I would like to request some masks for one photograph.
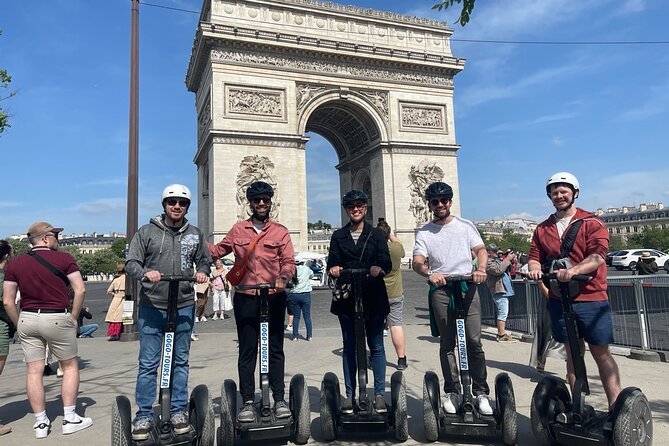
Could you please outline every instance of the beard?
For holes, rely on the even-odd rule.
[[[251,217],[257,220],[264,221],[268,219],[270,215],[271,211],[271,206],[266,206],[266,210],[260,211],[256,208],[254,208],[253,207]]]

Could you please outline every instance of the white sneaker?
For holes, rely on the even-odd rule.
[[[214,314],[213,318],[212,316],[212,320],[218,320],[219,318],[217,314]]]
[[[200,317],[200,322],[206,322],[207,320],[207,319],[204,315]]]
[[[35,435],[37,439],[46,438],[48,435],[50,428],[50,423],[47,419],[47,422],[37,423],[37,421],[33,427],[35,432]]]
[[[191,340],[194,341],[198,341],[199,339],[199,338],[196,334],[192,333],[191,336]]]
[[[62,426],[62,433],[65,435],[75,433],[79,431],[83,430],[91,426],[93,422],[90,417],[82,417],[76,414],[74,415],[76,416],[75,420],[70,420],[64,419]]]
[[[493,414],[493,410],[490,404],[489,400],[487,396],[482,394],[477,396],[476,399],[479,413],[483,415],[491,415]]]
[[[461,398],[459,394],[455,393],[446,393],[442,398],[442,405],[444,409],[447,414],[455,414],[457,411],[457,407],[459,407],[461,402]]]
[[[196,316],[195,318],[195,322],[197,323],[200,322],[200,318]]]
[[[285,329],[286,332],[291,332],[291,334],[293,330],[293,326],[291,325],[287,325]]]

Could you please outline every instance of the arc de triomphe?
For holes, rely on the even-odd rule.
[[[243,191],[249,183],[259,178],[275,185],[274,217],[289,228],[297,251],[307,248],[307,217],[305,147],[309,130],[325,137],[337,151],[341,193],[353,188],[365,190],[370,197],[369,220],[375,223],[381,216],[395,229],[408,251],[413,244],[415,229],[429,219],[422,192],[427,184],[439,179],[455,187],[453,213],[459,216],[458,176],[453,107],[453,76],[464,68],[464,60],[452,56],[450,44],[451,29],[443,22],[348,6],[304,0],[205,0],[194,42],[186,80],[188,90],[195,92],[198,121],[198,145],[195,161],[198,173],[198,224],[211,240],[219,241],[237,220],[248,217]]]

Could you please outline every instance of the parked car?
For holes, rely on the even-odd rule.
[[[618,251],[612,258],[611,265],[615,267],[617,270],[621,270],[625,269],[634,270],[640,256],[645,252],[649,252],[654,257],[658,267],[664,267],[665,270],[669,272],[669,254],[653,249],[646,249],[638,248],[636,249],[629,249]]]
[[[618,251],[609,252],[606,257],[605,261],[607,265],[608,266],[612,266],[612,260],[613,256],[618,255],[616,254],[622,251],[616,250]]]

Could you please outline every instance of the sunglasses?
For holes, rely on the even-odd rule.
[[[57,241],[58,239],[58,235],[56,234],[50,233],[48,233],[43,236],[45,237],[54,237]]]
[[[433,199],[430,200],[430,204],[433,206],[438,206],[440,203],[444,205],[448,204],[448,203],[450,200],[444,197],[438,199],[437,198]]]
[[[346,208],[347,210],[351,211],[357,209],[364,209],[367,205],[363,203],[354,203],[356,204],[347,205]]]
[[[271,198],[267,197],[256,197],[252,199],[252,203],[256,205],[261,203],[262,202],[266,204],[272,203],[271,202]]]
[[[190,203],[190,201],[185,199],[181,199],[177,200],[177,199],[170,198],[166,200],[166,201],[169,206],[174,206],[178,203],[180,207],[188,207]]]

